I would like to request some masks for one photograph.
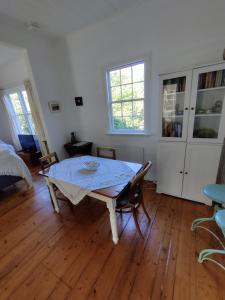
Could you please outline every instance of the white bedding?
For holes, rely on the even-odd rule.
[[[16,153],[12,145],[7,144],[0,140],[0,175],[4,175],[19,176],[25,179],[25,180],[30,187],[32,187],[32,177],[26,165],[23,161]]]

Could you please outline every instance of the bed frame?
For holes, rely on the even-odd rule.
[[[12,185],[21,180],[23,180],[23,178],[18,176],[2,175],[0,175],[0,190],[1,190]]]

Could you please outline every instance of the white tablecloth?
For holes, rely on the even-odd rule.
[[[64,160],[59,163],[55,164],[50,168],[49,175],[50,179],[73,204],[78,204],[82,200],[84,196],[93,191],[97,189],[105,188],[120,184],[126,183],[130,181],[136,173],[122,161],[113,160],[90,156],[83,156],[76,158],[72,158]],[[98,161],[100,165],[97,171],[93,172],[88,172],[85,168],[84,162],[88,161]]]

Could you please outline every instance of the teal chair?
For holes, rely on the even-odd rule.
[[[212,234],[222,247],[222,250],[216,249],[206,249],[201,251],[199,255],[198,262],[202,263],[203,261],[207,260],[215,263],[219,266],[225,271],[225,267],[220,263],[214,259],[208,257],[212,254],[225,254],[225,246],[224,244],[218,236],[213,232],[207,228],[201,225],[200,224],[207,221],[215,221],[219,227],[222,231],[224,237],[225,239],[225,209],[222,208],[225,207],[225,185],[223,184],[208,184],[210,185],[206,185],[203,189],[203,194],[211,200],[216,204],[214,207],[214,213],[212,217],[195,219],[192,224],[191,229],[193,232],[196,228],[200,228],[205,230]]]

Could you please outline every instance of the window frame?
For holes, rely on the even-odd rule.
[[[35,127],[34,130],[29,117],[30,114],[32,118],[32,112],[27,110],[26,104],[22,93],[23,93],[24,90],[26,93],[26,90],[24,86],[17,86],[19,87],[12,88],[5,90],[4,91],[4,97],[6,97],[10,106],[10,110],[11,116],[12,117],[16,120],[17,128],[19,129],[20,133],[25,135],[26,133],[23,133],[20,123],[17,117],[17,116],[21,115],[24,116],[25,119],[28,125],[30,132],[26,135],[36,135]],[[17,114],[12,103],[10,96],[10,94],[17,94],[21,105],[22,111],[24,113],[20,114]]]
[[[105,74],[106,94],[107,102],[108,124],[108,129],[106,134],[113,135],[150,135],[149,124],[147,124],[146,119],[149,109],[149,87],[147,87],[147,81],[150,85],[149,59],[145,57],[146,58],[141,58],[127,61],[127,62],[120,64],[116,64],[108,66],[105,70]],[[114,70],[121,69],[127,67],[131,67],[135,65],[140,63],[144,63],[144,97],[143,101],[144,109],[144,116],[143,114],[144,122],[144,128],[143,130],[139,129],[115,129],[113,125],[112,97],[111,91],[110,72]],[[121,103],[128,101],[126,100],[121,100]],[[132,97],[131,102],[136,101]],[[133,81],[132,84],[134,84]]]

